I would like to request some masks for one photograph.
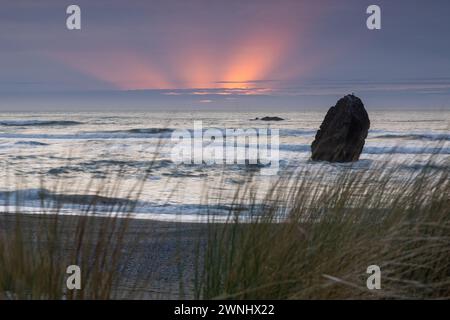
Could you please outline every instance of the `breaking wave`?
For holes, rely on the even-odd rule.
[[[450,154],[450,148],[438,147],[381,147],[372,146],[370,147],[364,147],[362,154],[409,154],[413,155],[428,154]]]
[[[83,123],[77,121],[63,120],[2,120],[0,123],[1,126],[15,126],[19,127],[32,126],[70,126],[79,125]]]
[[[20,145],[37,146],[46,146],[49,144],[37,141],[19,141],[14,144],[16,145]]]
[[[434,141],[450,141],[450,135],[448,134],[442,134],[420,133],[413,133],[411,134],[407,133],[403,134],[397,133],[387,133],[385,134],[377,135],[370,137],[372,138],[385,139],[398,139],[413,140]]]
[[[102,131],[99,133],[113,133],[113,134],[117,133],[121,133],[140,134],[156,134],[167,133],[171,133],[175,130],[174,129],[166,128],[136,128],[132,129],[122,130],[106,131]]]

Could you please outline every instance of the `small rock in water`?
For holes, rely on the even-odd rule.
[[[361,100],[352,94],[344,97],[339,100],[335,106],[329,109],[319,129],[311,146],[312,154],[312,160],[316,160],[334,162],[351,162],[359,160],[360,155],[363,149],[370,125],[370,121],[366,110]]]
[[[273,117],[267,116],[262,118],[259,120],[266,121],[282,121],[285,119],[275,116]]]

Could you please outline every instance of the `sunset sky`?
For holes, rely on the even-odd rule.
[[[450,108],[450,0],[421,1],[409,0],[322,0],[318,1],[232,0],[173,0],[145,1],[91,0],[87,1],[33,0],[11,1],[2,0],[0,4],[0,110],[41,110],[46,108],[78,111],[109,107],[114,109],[183,108],[226,109],[326,107],[342,95],[353,92],[376,107]],[[372,32],[366,28],[366,8],[371,4],[378,4],[382,10],[382,30]],[[71,4],[80,5],[82,12],[82,31],[66,30],[66,7]]]

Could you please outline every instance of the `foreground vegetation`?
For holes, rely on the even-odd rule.
[[[356,169],[349,166],[334,176],[328,176],[325,169],[316,173],[304,171],[284,175],[273,187],[261,205],[255,201],[257,186],[250,182],[238,190],[227,223],[214,223],[214,217],[204,228],[207,236],[199,238],[197,248],[192,253],[195,266],[193,271],[183,270],[183,257],[166,262],[179,264],[180,276],[179,296],[201,299],[312,299],[450,298],[450,191],[448,170],[425,166],[421,170],[409,171],[398,165],[390,165],[382,168]],[[120,278],[124,268],[141,268],[139,288],[150,286],[150,266],[135,266],[132,255],[134,245],[139,243],[141,235],[137,232],[133,233],[132,242],[124,240],[130,225],[133,201],[111,205],[107,219],[95,219],[97,203],[106,199],[93,196],[82,216],[68,218],[57,214],[50,219],[36,216],[40,228],[29,229],[23,222],[20,199],[16,199],[15,210],[2,214],[0,218],[0,299],[110,299],[123,297],[120,291]],[[78,264],[82,269],[83,290],[68,291],[65,286],[66,265]],[[370,264],[381,267],[381,290],[367,290],[367,268]],[[141,298],[131,285],[127,298]],[[98,193],[114,195],[116,187]],[[185,272],[191,272],[186,276],[193,285],[185,287]],[[241,208],[250,201],[250,214]],[[43,198],[42,211],[50,210]],[[118,212],[130,212],[126,217],[119,217]],[[63,205],[62,200],[55,203],[57,208]],[[136,186],[134,194],[139,194],[140,186]],[[69,225],[74,232],[67,232]]]
[[[123,251],[126,244],[128,257],[134,248],[133,244],[125,243],[124,238],[130,225],[134,202],[132,195],[142,184],[134,186],[130,191],[129,200],[107,203],[106,217],[98,219],[99,207],[109,196],[116,194],[119,178],[116,183],[109,190],[98,185],[96,193],[82,206],[81,215],[67,216],[63,214],[63,205],[72,204],[79,200],[65,197],[56,198],[50,203],[46,192],[42,192],[40,202],[40,215],[22,215],[22,204],[25,200],[20,196],[10,197],[13,202],[8,204],[8,210],[0,215],[0,299],[111,299],[119,296],[116,285],[120,282],[118,278],[126,266],[126,256]],[[80,266],[83,290],[68,290],[66,284],[68,278],[67,267],[73,265]],[[133,237],[135,245],[139,240],[139,234]],[[91,188],[90,182],[82,188]],[[55,190],[60,190],[63,186],[56,186]]]
[[[199,268],[196,290],[196,298],[255,299],[361,299],[396,298],[400,299],[419,298],[450,298],[450,186],[449,171],[444,167],[441,171],[430,165],[417,172],[401,172],[401,166],[394,165],[374,170],[345,170],[333,179],[302,171],[297,177],[293,191],[286,193],[283,187],[287,181],[280,181],[267,196],[264,210],[254,205],[251,221],[244,221],[238,211],[231,210],[229,222],[224,226],[210,224],[208,241],[203,266]],[[366,283],[368,276],[367,267],[375,264],[381,268],[381,290],[368,290]],[[238,192],[235,200],[237,209],[243,198],[253,197],[252,187]],[[279,223],[280,215],[285,218]]]

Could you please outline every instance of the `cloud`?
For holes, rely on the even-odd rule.
[[[433,93],[449,93],[450,89],[450,79],[443,78],[435,79],[425,79],[388,81],[352,80],[339,81],[327,80],[280,81],[272,80],[256,80],[252,83],[266,84],[271,85],[266,87],[262,86],[243,88],[218,88],[186,89],[164,90],[160,91],[162,95],[193,96],[227,96],[231,97],[246,96],[315,96],[340,95],[353,92],[358,93],[402,93],[407,92],[419,94],[424,93],[430,94]]]

